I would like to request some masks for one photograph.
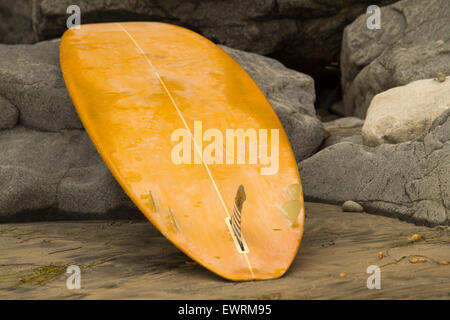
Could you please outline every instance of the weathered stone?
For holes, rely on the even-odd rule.
[[[366,25],[367,16],[361,16],[345,29],[342,43],[341,62],[343,97],[346,115],[354,115],[361,118],[365,117],[367,109],[372,99],[376,94],[394,87],[405,85],[413,81],[436,77],[438,72],[450,75],[450,0],[403,0],[389,6],[381,8],[381,29],[369,30]]]
[[[0,41],[10,43],[28,43],[60,37],[66,29],[67,9],[69,5],[76,4],[81,8],[81,23],[128,21],[160,21],[184,26],[201,33],[213,41],[238,49],[276,57],[291,66],[293,65],[309,74],[320,74],[331,61],[338,62],[343,29],[359,15],[365,13],[368,6],[374,4],[383,5],[395,2],[397,0],[347,0],[343,1],[327,0],[316,1],[306,0],[255,0],[251,1],[231,0],[224,1],[170,0],[79,0],[75,2],[71,0],[1,0],[0,5],[0,31]]]
[[[348,212],[363,212],[364,210],[364,209],[361,205],[356,202],[350,200],[343,202],[342,207],[343,211]]]
[[[432,225],[443,225],[448,224],[450,212],[450,108],[436,119],[426,133],[414,141],[395,144],[383,144],[374,148],[346,142],[338,143],[319,152],[299,164],[305,200],[335,203],[341,203],[349,199],[362,204],[366,212],[386,215],[421,224]]]
[[[0,219],[27,211],[38,211],[44,209],[63,212],[88,214],[104,214],[121,206],[132,207],[131,202],[125,195],[106,167],[84,131],[80,130],[69,130],[58,133],[34,131],[19,126],[13,129],[0,131],[0,196]]]
[[[373,99],[367,112],[367,116],[362,131],[364,143],[370,146],[376,146],[383,143],[398,143],[413,140],[423,133],[442,112],[450,108],[450,77],[448,77],[448,81],[440,82],[433,79],[415,81],[405,86],[393,88],[389,90],[376,95]]]
[[[0,45],[0,89],[0,94],[8,100],[20,111],[20,123],[24,126],[49,131],[57,131],[62,129],[83,128],[67,92],[59,65],[59,41],[46,41],[31,45]]]
[[[13,105],[7,100],[1,96],[0,97],[0,130],[3,129],[8,129],[12,128],[16,125],[18,121],[19,113],[15,106]]]
[[[60,183],[57,195],[58,204],[57,209],[63,212],[78,213],[87,216],[94,214],[104,215],[112,211],[122,210],[125,208],[136,208],[131,201],[126,195],[113,177],[103,161],[100,162],[91,166],[78,168],[74,167],[70,168]]]

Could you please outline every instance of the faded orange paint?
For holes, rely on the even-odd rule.
[[[275,113],[261,91],[247,73],[225,52],[207,39],[187,29],[163,23],[130,22],[83,25],[78,29],[67,30],[62,38],[60,48],[60,61],[67,88],[79,115],[91,139],[114,176],[131,199],[148,219],[175,245],[194,260],[222,277],[233,280],[246,280],[276,278],[283,275],[294,259],[302,237],[304,221],[303,197],[300,186],[298,170],[288,139]],[[279,129],[279,171],[273,175],[261,175],[262,164],[174,164],[171,158],[172,147],[171,134],[177,129],[187,127],[192,133],[194,121],[202,121],[204,129],[215,128],[223,132],[227,129]],[[249,252],[239,252],[225,218],[232,216],[236,193],[240,185],[244,185],[246,197],[242,210],[241,230]],[[292,212],[283,212],[283,203],[294,200],[301,202],[301,209],[294,224]]]

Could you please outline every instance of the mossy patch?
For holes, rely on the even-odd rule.
[[[66,272],[68,265],[58,265],[52,264],[45,266],[40,266],[31,270],[31,272],[20,279],[20,282],[24,284],[36,285],[40,285],[52,280],[58,277]]]
[[[37,231],[20,230],[16,228],[11,228],[7,229],[0,229],[0,236],[22,236],[35,233]]]
[[[35,267],[29,272],[22,276],[19,280],[18,285],[42,285],[47,283],[57,278],[63,274],[65,274],[67,269],[70,264],[62,264],[50,263],[52,264],[41,266]],[[97,266],[109,261],[114,260],[114,256],[113,258],[104,259],[85,265],[79,265],[80,269],[85,269]]]

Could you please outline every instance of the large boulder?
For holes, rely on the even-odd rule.
[[[373,99],[369,107],[362,131],[364,143],[370,146],[376,146],[383,143],[398,143],[412,140],[420,136],[443,111],[450,108],[450,77],[439,79],[428,79],[415,81],[405,86],[393,88],[389,90],[376,95]]]
[[[3,129],[10,129],[12,128],[18,123],[19,113],[16,107],[10,102],[6,99],[1,96],[0,97],[0,130]]]
[[[31,45],[0,45],[0,92],[0,96],[2,96],[19,111],[21,124],[26,127],[49,131],[57,131],[63,129],[81,129],[82,125],[68,95],[59,65],[59,41],[46,41]]]
[[[115,209],[126,207],[132,207],[131,201],[127,198],[102,161],[86,134],[83,130],[66,130],[59,132],[45,132],[27,129],[17,125],[14,129],[0,131],[0,197],[0,221],[16,220],[23,216],[33,220],[45,219],[48,215],[75,218],[97,218]],[[29,214],[37,211],[42,211],[32,216]]]
[[[341,58],[342,84],[345,114],[364,118],[371,101],[375,95],[394,87],[405,85],[416,80],[434,78],[438,72],[450,75],[450,0],[403,0],[389,6],[381,8],[381,29],[369,30],[366,25],[367,16],[361,16],[345,29],[343,39]]]
[[[7,43],[33,43],[38,41],[38,37],[33,27],[33,21],[36,16],[35,10],[36,8],[36,1],[24,0],[18,1],[4,0],[0,2],[0,42]]]
[[[215,42],[239,49],[274,56],[286,63],[297,65],[302,70],[308,71],[314,65],[312,72],[322,72],[324,66],[333,61],[338,61],[343,29],[359,15],[365,12],[368,6],[374,4],[383,5],[395,2],[397,0],[347,0],[343,1],[327,0],[316,1],[306,0],[254,0],[250,1],[232,0],[105,0],[92,1],[88,0],[1,0],[0,5],[0,41],[10,43],[27,43],[60,37],[66,28],[67,12],[68,6],[74,4],[79,5],[81,12],[81,23],[88,23],[110,21],[162,21],[184,26],[199,32]]]
[[[136,215],[136,210],[112,176],[93,146],[85,132],[67,93],[60,69],[58,55],[59,41],[45,41],[32,45],[0,45],[0,54],[3,58],[0,62],[0,130],[0,165],[0,221],[22,220],[34,220],[55,218],[91,218],[108,217],[122,213]],[[228,52],[247,70],[266,95],[281,119],[292,142],[297,159],[301,160],[311,155],[321,145],[324,135],[321,123],[315,118],[314,103],[314,83],[311,77],[288,69],[275,60],[255,54],[223,47]]]
[[[446,225],[450,219],[450,108],[436,119],[426,133],[414,141],[395,144],[383,144],[374,148],[348,142],[341,142],[325,149],[303,161],[299,165],[304,194],[306,200],[341,204],[349,199],[361,203],[366,211],[398,218],[420,224],[433,225]]]

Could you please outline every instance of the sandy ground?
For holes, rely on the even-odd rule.
[[[389,218],[359,213],[342,212],[340,207],[325,204],[307,203],[307,220],[304,237],[299,253],[289,271],[281,279],[238,283],[223,280],[190,260],[159,233],[150,223],[143,220],[52,222],[0,224],[0,299],[269,299],[406,299],[450,299],[450,266],[438,263],[450,260],[450,238],[447,227],[430,228],[417,226]],[[68,290],[66,286],[66,267],[73,264],[81,266],[81,290]],[[365,271],[370,264],[381,267],[381,289],[368,289],[366,283],[369,276]],[[421,239],[417,241],[407,240],[414,234],[421,234]],[[419,257],[427,261],[419,263],[410,263]],[[378,252],[383,252],[384,257],[379,259]]]

